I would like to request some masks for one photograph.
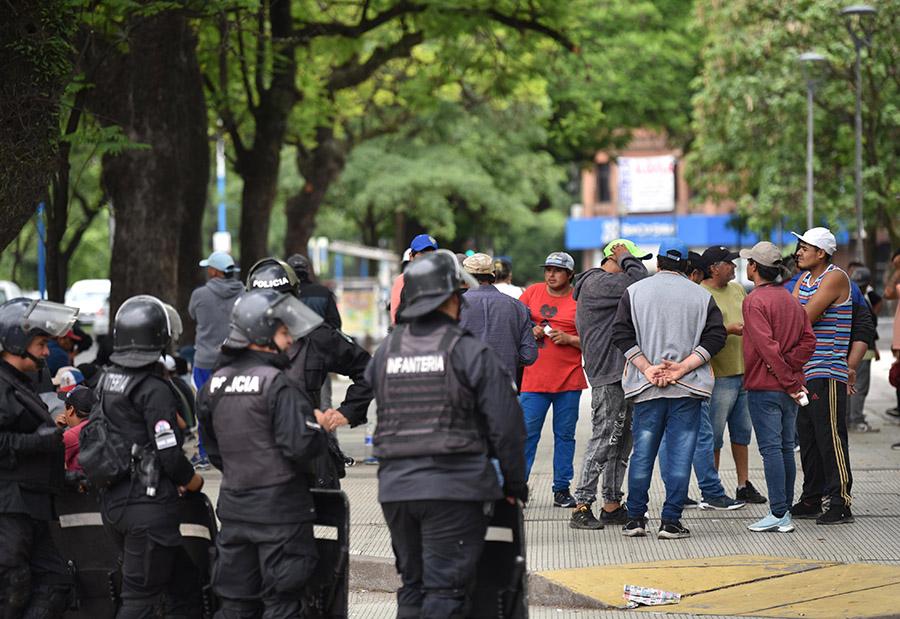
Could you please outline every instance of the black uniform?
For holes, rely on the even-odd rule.
[[[0,360],[0,603],[5,617],[18,617],[28,609],[28,618],[61,617],[72,582],[65,564],[49,535],[48,521],[55,519],[51,496],[62,489],[64,477],[64,451],[61,436],[42,401],[36,394],[29,378],[5,361]]]
[[[340,329],[342,325],[341,317],[337,307],[336,300],[333,292],[325,286],[308,280],[301,279],[299,286],[299,297],[301,301],[311,309],[324,318],[325,322],[336,329]]]
[[[100,494],[105,524],[123,553],[120,619],[154,617],[161,607],[166,609],[166,617],[196,617],[200,606],[199,585],[192,562],[181,546],[182,542],[177,511],[178,487],[189,484],[195,472],[182,450],[183,438],[176,421],[177,402],[171,387],[159,374],[155,363],[144,368],[132,369],[114,365],[107,369],[98,387],[104,413],[112,429],[121,435],[126,445],[137,445],[143,448],[146,465],[155,458],[158,477],[154,496],[148,496],[146,479],[135,473],[117,482]]]
[[[434,312],[412,322],[398,325],[377,350],[366,374],[375,389],[378,406],[378,422],[374,438],[375,455],[379,458],[379,498],[390,532],[403,584],[398,593],[398,617],[465,617],[467,589],[471,587],[494,500],[507,496],[526,498],[524,451],[525,428],[514,385],[491,349],[441,312]],[[504,481],[502,486],[492,458],[498,463]]]
[[[201,435],[211,462],[223,472],[217,511],[222,524],[216,543],[218,556],[213,572],[213,589],[222,600],[222,617],[256,617],[261,600],[267,617],[297,617],[301,607],[299,599],[304,584],[315,568],[317,558],[313,533],[314,508],[304,468],[312,458],[325,449],[325,434],[314,420],[311,406],[304,396],[283,374],[286,361],[283,355],[245,350],[233,354],[222,354],[219,366],[198,395],[198,413]]]

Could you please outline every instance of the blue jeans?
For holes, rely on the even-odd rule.
[[[717,469],[715,468],[714,455],[713,429],[711,421],[709,400],[701,400],[699,429],[692,462],[694,473],[701,491],[701,498],[706,501],[725,496],[726,492],[721,482]],[[660,449],[659,456],[660,472],[664,480],[668,470],[666,454],[666,440],[664,436]]]
[[[628,488],[626,506],[630,518],[642,518],[647,510],[649,489],[654,466],[663,436],[666,440],[666,470],[663,476],[666,490],[666,497],[662,512],[662,521],[676,521],[680,519],[687,495],[692,462],[700,423],[700,413],[701,399],[684,397],[680,398],[661,398],[635,403],[632,427],[634,445],[628,472]]]
[[[778,391],[748,391],[750,413],[764,467],[765,476],[772,513],[777,516],[784,515],[789,509],[793,501],[793,495],[796,476],[796,467],[794,451],[797,411],[797,404],[788,394]]]
[[[194,366],[192,370],[192,378],[195,388],[198,393],[212,375],[213,371],[212,369],[201,368]],[[202,443],[201,433],[197,431],[198,451],[200,457],[206,459],[207,455]]]
[[[533,392],[522,392],[519,398],[524,417],[527,435],[526,442],[526,480],[529,478],[543,424],[552,403],[553,409],[554,454],[553,459],[553,492],[568,490],[574,474],[575,434],[579,410],[580,390],[553,393]]]
[[[715,379],[714,387],[710,401],[710,413],[712,421],[714,434],[714,449],[717,451],[722,449],[724,442],[724,432],[727,424],[731,443],[746,446],[751,442],[752,428],[747,401],[747,393],[743,388],[743,375],[734,375]]]

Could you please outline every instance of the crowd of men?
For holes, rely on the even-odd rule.
[[[691,536],[680,520],[685,507],[732,511],[750,503],[769,503],[769,513],[749,530],[790,532],[803,517],[825,526],[853,522],[848,430],[872,431],[856,398],[867,389],[871,360],[876,353],[871,273],[858,264],[851,276],[831,262],[838,246],[830,230],[806,230],[789,256],[767,241],[736,253],[718,245],[697,255],[677,238],[661,242],[651,276],[647,255],[628,239],[615,239],[604,248],[601,265],[576,275],[574,258],[555,250],[539,266],[544,280],[523,289],[511,284],[511,263],[482,253],[453,255],[429,235],[416,235],[391,293],[392,330],[372,356],[342,332],[333,293],[317,283],[306,257],[265,258],[250,268],[244,285],[232,257],[217,251],[201,262],[209,281],[193,293],[188,312],[197,325],[192,358],[178,347],[182,319],[171,305],[147,294],[129,298],[116,312],[111,343],[102,341],[96,361],[75,367],[75,355],[90,337],[76,326],[77,310],[55,303],[16,298],[0,306],[0,603],[9,617],[59,618],[72,600],[73,578],[48,533],[57,492],[96,492],[107,531],[122,554],[118,618],[200,616],[200,586],[187,569],[175,505],[204,486],[201,472],[213,466],[222,471],[212,588],[218,600],[217,617],[297,617],[303,614],[302,590],[317,575],[312,488],[337,488],[347,463],[333,430],[365,423],[371,400],[377,407],[373,454],[379,463],[378,494],[400,571],[398,617],[465,617],[487,528],[498,501],[523,506],[529,499],[528,483],[544,422],[552,406],[553,448],[552,505],[571,509],[569,527],[593,530],[615,525],[629,538],[648,535],[649,486],[657,461],[666,492],[656,537],[672,540]],[[591,432],[573,494],[575,435],[581,393],[591,384]],[[749,444],[754,433],[762,457],[768,499],[749,480]],[[719,472],[726,428],[736,472],[733,496],[727,492]],[[340,406],[331,403],[328,373],[344,374],[353,381]],[[884,295],[894,299],[900,292],[900,251]],[[734,281],[737,257],[746,259],[750,293]],[[795,446],[799,440],[803,492],[795,503]],[[188,460],[183,442],[196,426],[199,454]],[[701,492],[698,502],[687,497],[692,469]]]

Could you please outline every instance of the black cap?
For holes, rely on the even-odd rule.
[[[78,385],[67,392],[61,392],[57,394],[58,398],[78,411],[86,413],[90,412],[96,402],[96,397],[91,389],[82,385]]]
[[[739,252],[734,252],[723,246],[713,246],[706,249],[701,256],[701,261],[704,267],[708,267],[719,262],[731,262],[739,257]]]

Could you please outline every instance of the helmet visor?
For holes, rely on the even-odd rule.
[[[180,316],[173,306],[167,303],[163,303],[166,311],[169,324],[170,335],[172,343],[177,343],[183,331],[183,325]]]
[[[295,340],[305,336],[323,323],[323,318],[308,307],[295,297],[291,295],[284,294],[276,303],[269,308],[267,315],[282,322]]]
[[[80,309],[44,300],[37,300],[30,305],[24,317],[22,326],[25,332],[37,330],[47,333],[50,337],[59,337],[66,334],[73,327]]]

